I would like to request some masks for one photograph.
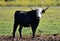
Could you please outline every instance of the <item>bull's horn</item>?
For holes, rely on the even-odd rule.
[[[48,5],[46,9],[43,10],[47,10],[49,7]]]

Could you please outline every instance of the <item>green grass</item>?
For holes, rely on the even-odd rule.
[[[25,6],[48,6],[46,5],[53,6],[60,6],[60,0],[43,0],[45,1],[41,0],[11,0],[13,1],[9,0],[11,1],[8,0],[7,2],[4,0],[0,0],[0,6],[22,6],[20,5]]]
[[[40,23],[37,29],[36,34],[58,34],[56,33],[60,34],[60,7],[50,7],[42,16]],[[30,8],[26,7],[0,7],[0,36],[3,35],[12,35],[13,27],[14,19],[13,21],[14,17],[13,19],[15,11],[18,10],[27,10],[25,11],[32,10]],[[24,36],[25,35],[31,35],[32,31],[31,32],[31,28],[23,28],[22,32]],[[17,28],[16,34],[18,34],[19,36],[18,30]],[[44,31],[42,33],[40,32],[39,31],[39,30]],[[33,7],[33,9],[34,9],[34,8]]]

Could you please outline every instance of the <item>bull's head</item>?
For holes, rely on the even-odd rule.
[[[37,10],[37,17],[40,17],[41,18],[42,13],[46,13],[45,12],[49,7],[50,6],[46,7],[45,9],[39,8]]]

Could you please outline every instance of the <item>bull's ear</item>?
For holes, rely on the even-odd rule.
[[[42,13],[45,13],[45,10],[42,10]]]

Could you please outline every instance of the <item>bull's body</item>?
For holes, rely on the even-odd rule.
[[[48,6],[47,8],[43,10],[42,8],[34,10],[28,11],[16,11],[14,17],[14,23],[13,34],[13,38],[15,38],[15,33],[18,25],[20,25],[19,29],[20,37],[21,38],[22,37],[21,30],[22,32],[22,27],[31,27],[33,35],[33,39],[34,38],[37,27],[39,23],[40,17],[41,19],[41,14],[45,12],[46,9],[48,9]]]
[[[39,21],[39,20],[36,16],[36,12],[35,11],[37,10],[33,10],[33,11],[26,12],[20,11],[16,11],[15,16],[15,22],[22,26],[27,27],[31,26],[33,24],[34,25],[38,25]]]
[[[15,32],[17,28],[18,25],[20,25],[19,31],[20,35],[20,37],[22,37],[21,33],[22,27],[31,27],[33,34],[33,38],[35,35],[36,29],[38,25],[39,21],[39,19],[36,15],[36,10],[31,10],[33,11],[26,12],[20,11],[16,11],[14,17],[14,24],[13,35],[13,39],[15,36]]]

